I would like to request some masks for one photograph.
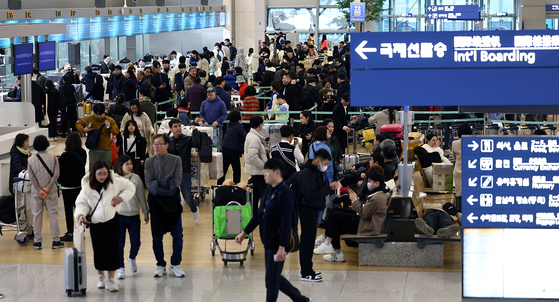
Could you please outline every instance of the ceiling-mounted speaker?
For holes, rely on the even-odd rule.
[[[165,0],[156,0],[156,6],[165,6]]]
[[[21,10],[21,0],[8,0],[8,9],[11,10]]]
[[[106,6],[106,0],[95,0],[95,7],[98,8],[105,8]]]

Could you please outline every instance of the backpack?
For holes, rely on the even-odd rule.
[[[148,53],[147,52],[143,59],[145,63],[151,63],[153,59],[153,55],[151,55]]]
[[[298,231],[298,218],[299,220],[298,204],[297,200],[295,200],[293,209],[292,218],[291,233],[290,240],[286,247],[285,246],[285,251],[288,253],[299,251],[300,247],[300,239]],[[278,194],[278,200],[281,200],[281,190]],[[278,231],[281,235],[281,225]],[[293,175],[290,179],[298,173],[298,172]],[[295,192],[293,192],[293,193],[295,197]],[[288,185],[286,181],[286,185]]]
[[[16,221],[15,210],[15,199],[13,195],[8,195],[10,196],[1,196],[0,199],[0,221],[7,224],[11,224],[15,222]]]
[[[314,104],[310,96],[301,85],[296,84],[298,94],[297,95],[297,100],[301,110],[310,109]]]

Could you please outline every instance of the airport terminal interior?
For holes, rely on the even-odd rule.
[[[559,53],[559,4],[549,0],[170,0],[0,0],[0,299],[4,301],[389,301],[559,301],[558,261],[552,244],[559,228],[558,145],[559,106],[553,89],[559,66],[555,59]]]

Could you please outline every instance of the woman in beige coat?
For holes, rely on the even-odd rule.
[[[134,99],[130,102],[130,110],[123,118],[120,126],[120,130],[121,136],[126,130],[126,124],[129,120],[133,119],[137,123],[139,132],[146,140],[146,144],[147,150],[150,156],[153,156],[152,139],[153,135],[155,135],[155,131],[149,117],[146,113],[142,111],[139,101],[140,100]]]
[[[453,172],[453,177],[455,186],[456,206],[461,213],[462,186],[462,158],[461,137],[464,135],[472,135],[472,130],[468,123],[464,123],[459,127],[458,133],[459,139],[452,142],[452,155],[455,162],[455,166]]]
[[[375,131],[375,136],[379,134],[380,133],[380,129],[383,125],[390,124],[397,124],[398,122],[398,117],[397,113],[394,109],[393,107],[383,107],[380,111],[373,115],[374,116],[369,117],[368,121],[370,125],[374,125],[376,126]]]

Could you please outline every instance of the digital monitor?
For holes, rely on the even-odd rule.
[[[14,60],[12,70],[15,76],[20,75],[27,74],[31,74],[33,70],[33,44],[30,43],[26,44],[21,44],[13,45],[13,56]]]
[[[37,49],[36,53],[38,54],[38,67],[39,71],[43,71],[52,70],[56,69],[56,42],[51,41],[49,42],[37,43]]]

